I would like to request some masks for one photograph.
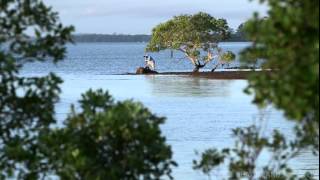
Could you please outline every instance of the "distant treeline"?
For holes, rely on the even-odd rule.
[[[149,35],[127,35],[109,34],[80,34],[76,35],[73,35],[73,38],[75,42],[147,42],[150,40],[151,36]],[[241,42],[246,41],[244,37],[239,33],[235,32],[237,33],[233,33],[229,39],[225,41],[230,42]]]
[[[227,42],[246,42],[249,40],[246,40],[246,39],[242,33],[235,32],[237,33],[232,33],[229,39],[225,40]]]
[[[151,36],[149,35],[127,35],[109,34],[77,34],[79,35],[74,35],[73,38],[75,42],[147,42],[149,41]]]

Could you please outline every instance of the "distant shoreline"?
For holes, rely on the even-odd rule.
[[[105,43],[147,43],[151,39],[151,35],[139,34],[135,35],[117,34],[74,34],[73,37],[73,41],[76,43],[100,43],[98,42]],[[235,34],[232,34],[230,38],[229,39],[224,41],[225,42],[248,42],[245,38]]]

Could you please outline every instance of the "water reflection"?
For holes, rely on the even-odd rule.
[[[91,75],[86,74],[80,75],[61,75],[65,82],[62,86],[61,102],[57,106],[57,116],[62,123],[69,111],[70,103],[76,103],[80,97],[80,94],[91,88],[96,89],[102,88],[107,90],[114,96],[116,100],[133,99],[140,101],[154,113],[158,115],[167,117],[167,121],[162,127],[162,131],[173,150],[173,157],[180,165],[173,171],[175,179],[190,180],[205,180],[208,178],[192,169],[192,160],[196,159],[195,150],[202,152],[208,148],[217,147],[229,147],[233,145],[233,138],[230,136],[232,128],[252,125],[253,121],[253,117],[256,117],[258,112],[257,107],[251,103],[252,97],[244,94],[243,90],[247,85],[246,80],[217,80],[184,76],[163,76],[159,75],[155,76]],[[313,156],[308,152],[300,154],[298,158],[292,161],[292,166],[299,175],[304,174],[307,169],[317,175],[319,174],[314,171],[319,171],[318,158]],[[282,113],[276,110],[270,113],[269,124],[270,128],[275,128],[280,130],[289,136],[292,136],[291,132],[292,124],[285,120]],[[227,169],[222,167],[221,172],[224,173]],[[263,156],[264,159],[269,160],[268,156]],[[220,177],[212,179],[222,179],[221,175]]]
[[[195,77],[187,76],[162,76],[156,75],[158,76],[145,76],[147,82],[151,87],[151,91],[152,95],[156,96],[175,97],[226,97],[230,95],[230,86],[233,81],[229,80],[228,81],[220,80],[211,80],[204,78]]]

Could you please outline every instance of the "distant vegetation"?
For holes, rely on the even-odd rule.
[[[74,42],[149,42],[151,38],[151,35],[135,35],[117,34],[77,34],[73,35]],[[232,42],[242,42],[247,41],[243,35],[238,29],[237,31],[233,31],[228,39],[227,39],[223,41]]]
[[[151,36],[149,35],[131,35],[113,34],[76,34],[78,35],[73,35],[73,40],[76,42],[147,42],[149,41]]]

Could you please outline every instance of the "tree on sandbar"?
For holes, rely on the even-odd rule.
[[[217,19],[206,13],[201,12],[193,15],[184,15],[176,16],[172,19],[164,23],[160,24],[153,29],[151,40],[147,46],[146,51],[151,52],[157,52],[168,49],[182,52],[191,62],[194,66],[194,72],[198,72],[202,68],[206,66],[210,61],[217,60],[216,66],[211,70],[213,71],[220,65],[226,64],[235,59],[235,55],[229,51],[224,52],[219,46],[219,42],[228,39],[230,36],[230,29],[225,19]]]

